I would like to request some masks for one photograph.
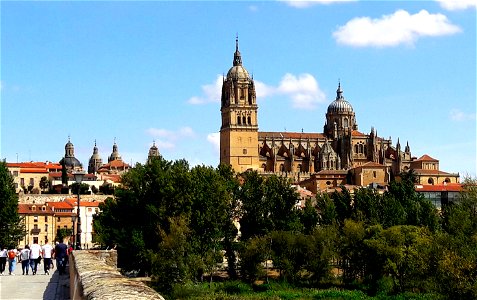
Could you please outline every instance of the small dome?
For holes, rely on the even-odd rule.
[[[327,112],[330,113],[339,113],[348,112],[352,113],[353,109],[351,105],[348,101],[346,101],[343,95],[343,90],[341,89],[340,82],[338,87],[336,99],[328,106]]]
[[[230,68],[230,69],[227,74],[227,79],[234,79],[249,80],[250,78],[247,70],[241,65],[237,65]]]
[[[73,168],[82,167],[82,165],[79,160],[74,157],[65,157],[59,161],[61,165],[63,160],[64,160],[64,163],[67,168]]]
[[[353,112],[353,109],[350,103],[347,101],[343,99],[336,99],[338,100],[334,100],[328,107],[327,112],[330,113]]]

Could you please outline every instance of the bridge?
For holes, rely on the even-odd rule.
[[[69,267],[66,274],[60,276],[56,268],[50,271],[49,276],[42,273],[43,265],[39,265],[37,275],[22,275],[21,264],[17,264],[14,275],[8,275],[0,276],[0,299],[31,300],[41,299],[48,300],[92,300],[96,299],[107,300],[127,299],[142,300],[164,300],[164,298],[143,282],[129,279],[121,275],[117,268],[117,253],[113,250],[80,250],[73,252],[69,259]]]

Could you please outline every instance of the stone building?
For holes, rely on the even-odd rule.
[[[83,169],[82,165],[79,160],[75,157],[74,152],[74,146],[71,142],[69,137],[68,141],[65,146],[65,154],[63,158],[59,161],[59,164],[63,165],[64,164],[66,168],[68,173],[71,173],[75,171],[80,171]]]
[[[390,138],[379,137],[373,126],[368,133],[360,131],[353,107],[345,97],[340,83],[338,83],[335,100],[329,104],[325,117],[325,122],[322,133],[290,132],[260,132],[258,124],[258,108],[254,81],[243,65],[237,38],[232,66],[223,81],[221,97],[220,158],[221,163],[229,165],[238,173],[251,169],[264,174],[276,174],[292,178],[296,182],[302,182],[303,186],[314,187],[312,192],[345,184],[365,186],[371,183],[385,185],[395,176],[404,171],[417,167],[421,170],[429,170],[417,165],[420,161],[413,157],[408,142],[402,151],[399,138],[394,146]],[[458,182],[459,175],[446,173],[452,182]],[[425,175],[423,171],[417,175]]]

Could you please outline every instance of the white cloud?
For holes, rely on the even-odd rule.
[[[306,8],[315,5],[320,4],[324,4],[324,5],[336,3],[347,2],[352,2],[357,0],[280,0],[286,3],[288,5],[297,8]]]
[[[171,130],[156,128],[150,128],[146,130],[146,133],[154,138],[156,137],[155,142],[159,150],[164,149],[171,149],[175,148],[176,142],[184,138],[188,138],[196,136],[193,129],[189,127],[183,127],[176,130]]]
[[[255,5],[251,5],[248,7],[251,12],[257,12],[258,11],[258,7]]]
[[[405,44],[413,45],[418,38],[425,36],[437,36],[455,34],[462,30],[457,26],[452,24],[444,14],[431,14],[425,10],[421,10],[419,13],[411,15],[406,10],[399,10],[390,15],[385,15],[378,19],[372,19],[368,17],[363,17],[355,18],[347,22],[344,26],[340,26],[333,34],[333,36],[339,44],[360,47],[372,46],[373,47],[390,47]]]
[[[223,82],[223,75],[217,75],[215,82],[211,84],[207,84],[202,86],[203,97],[194,96],[190,98],[186,103],[198,105],[196,104],[202,104],[214,102],[220,102],[222,84]]]
[[[464,10],[470,8],[476,8],[477,6],[477,1],[475,0],[437,0],[442,8],[453,11],[456,10]]]
[[[456,121],[460,121],[475,120],[476,118],[476,114],[474,113],[466,113],[458,109],[452,109],[449,114],[451,120]]]
[[[208,134],[207,139],[208,142],[212,144],[214,149],[216,153],[220,153],[220,133],[215,132],[217,133],[212,133]]]
[[[277,89],[278,93],[283,94],[290,96],[292,100],[292,104],[294,108],[303,109],[312,109],[316,107],[318,103],[323,102],[326,100],[325,94],[320,90],[318,83],[314,77],[310,74],[300,74],[298,77],[292,74],[287,73],[282,79],[278,88]]]
[[[325,95],[320,89],[317,81],[311,74],[305,73],[297,75],[287,73],[282,78],[278,86],[268,85],[259,81],[255,81],[257,97],[259,99],[275,96],[285,96],[291,98],[292,102],[292,107],[299,109],[315,109],[318,103],[325,101]],[[187,103],[194,104],[203,104],[211,102],[219,102],[222,84],[222,76],[217,78],[215,85],[204,85],[202,88],[206,95],[203,97],[194,96],[189,99]],[[206,90],[209,95],[217,95],[212,97],[207,95]]]

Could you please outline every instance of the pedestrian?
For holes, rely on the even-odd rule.
[[[4,247],[0,247],[0,275],[4,275],[5,267],[6,267],[7,257],[7,252],[8,252],[6,248]]]
[[[61,241],[57,243],[54,250],[57,263],[56,264],[59,274],[60,275],[64,274],[66,269],[66,263],[68,255],[68,246]]]
[[[27,244],[24,249],[21,250],[20,254],[20,258],[22,266],[22,274],[24,275],[28,275],[29,268],[30,262],[30,248]]]
[[[49,244],[47,239],[46,238],[45,243],[42,247],[42,253],[44,261],[44,273],[45,275],[49,275],[49,271],[51,264],[51,260],[53,252],[54,251],[51,245]]]
[[[13,246],[11,246],[8,251],[8,255],[9,271],[9,275],[15,275],[14,272],[16,264],[17,253],[17,249]]]
[[[34,241],[30,248],[30,265],[32,270],[32,274],[35,275],[37,271],[37,267],[39,262],[41,259],[41,248],[37,241]]]

